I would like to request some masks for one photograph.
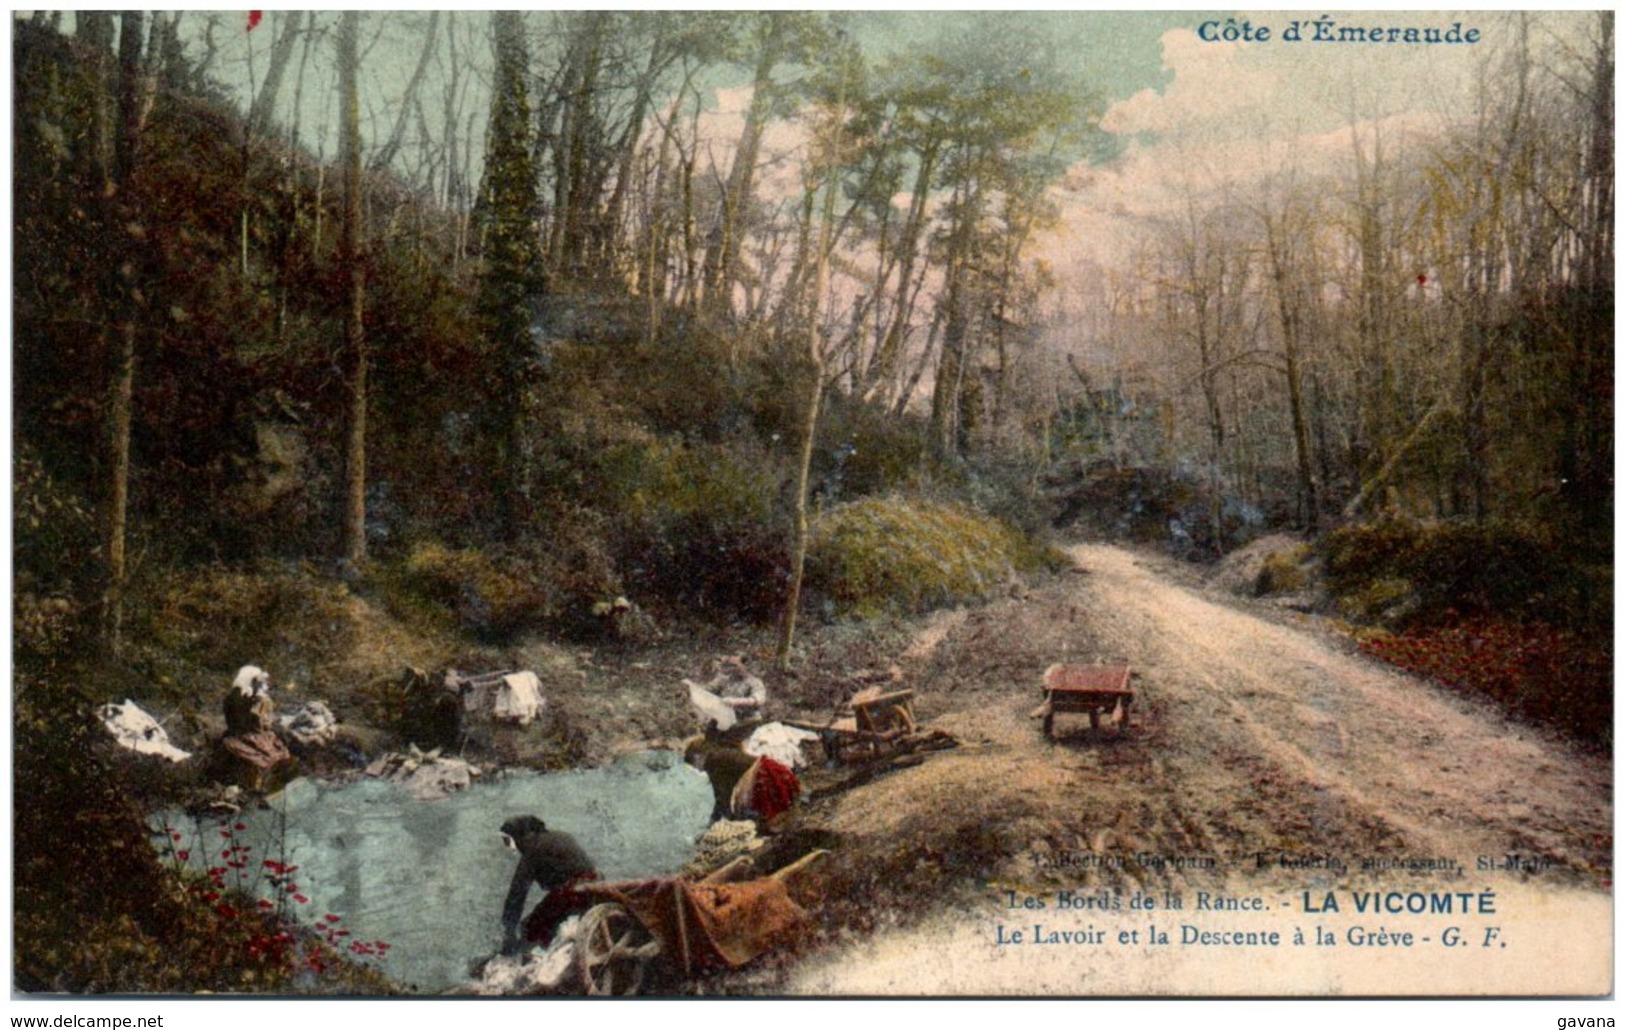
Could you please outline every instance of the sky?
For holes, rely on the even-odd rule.
[[[1252,181],[1300,165],[1307,171],[1347,150],[1349,125],[1378,121],[1421,139],[1443,120],[1471,113],[1475,70],[1481,60],[1509,37],[1511,16],[1503,12],[1338,12],[1333,27],[1409,27],[1480,32],[1478,42],[1430,45],[1315,42],[1312,22],[1328,18],[1317,11],[1194,12],[1154,11],[1022,11],[1006,17],[1039,24],[1080,80],[1107,102],[1102,127],[1116,137],[1116,157],[1105,165],[1079,164],[1063,189],[1070,231],[1052,247],[1057,256],[1070,250],[1093,260],[1115,260],[1124,218],[1154,217],[1187,190]],[[426,9],[369,19],[363,89],[370,94],[364,107],[390,118],[389,104],[413,69]],[[853,32],[875,58],[915,45],[948,28],[960,14],[950,11],[890,10],[849,14]],[[280,12],[272,12],[254,33],[240,32],[243,13],[222,14],[220,75],[243,90],[250,77],[246,47],[252,49],[255,74],[263,75]],[[748,69],[739,68],[708,83],[719,141],[727,141],[748,98]],[[331,110],[330,78],[313,71],[306,104]],[[1561,31],[1586,25],[1587,13],[1573,12],[1541,16]],[[797,146],[793,133],[780,133],[781,147]],[[1245,25],[1249,41],[1226,41]],[[195,32],[203,13],[187,12]],[[1288,38],[1294,22],[1301,40]]]
[[[1270,38],[1245,42],[1202,38],[1219,34],[1211,19],[1193,19],[1164,29],[1158,39],[1164,84],[1114,96],[1101,126],[1130,140],[1120,157],[1102,167],[1077,167],[1066,194],[1067,232],[1051,246],[1057,256],[1119,264],[1139,229],[1178,210],[1187,192],[1199,198],[1227,190],[1248,198],[1277,189],[1289,180],[1310,180],[1346,165],[1352,152],[1351,125],[1368,138],[1379,129],[1390,154],[1433,146],[1447,125],[1474,117],[1481,68],[1511,37],[1513,26],[1507,13],[1389,12],[1360,16],[1338,12],[1335,27],[1386,27],[1478,31],[1478,43],[1436,44],[1314,42],[1307,12],[1242,12],[1226,18],[1270,31]],[[1536,46],[1549,47],[1586,31],[1588,14],[1547,14],[1535,34]],[[1300,40],[1283,38],[1296,21]]]

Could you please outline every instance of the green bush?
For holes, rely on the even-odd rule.
[[[677,615],[704,615],[727,620],[765,621],[778,615],[788,579],[788,532],[776,503],[781,495],[781,476],[770,456],[743,445],[684,444],[666,439],[622,444],[605,452],[598,465],[598,495],[615,529],[614,556],[632,600],[642,605],[661,604]]]
[[[1255,585],[1255,596],[1293,593],[1303,589],[1308,583],[1308,575],[1302,564],[1308,554],[1308,547],[1297,547],[1287,550],[1273,552],[1266,556],[1260,569]]]
[[[836,391],[828,399],[822,412],[811,477],[815,496],[834,504],[905,489],[930,468],[924,426],[914,416],[893,417],[889,412]]]
[[[81,628],[72,601],[62,597],[43,597],[30,593],[18,593],[13,600],[13,642],[17,653],[44,656],[57,656],[69,654]]]
[[[1410,580],[1400,577],[1386,577],[1366,581],[1357,588],[1341,594],[1337,599],[1337,607],[1344,616],[1357,622],[1380,624],[1396,624],[1406,621],[1406,617],[1414,611],[1415,588]]]
[[[95,562],[84,559],[99,554],[100,543],[91,505],[50,474],[37,452],[27,443],[19,440],[14,458],[13,505],[13,567],[16,589],[21,593],[38,593],[44,597],[71,599],[93,588]],[[18,645],[27,647],[33,638],[20,634]],[[78,556],[78,561],[63,561],[64,555]],[[27,625],[27,620],[19,622],[19,630]]]
[[[811,588],[843,613],[869,617],[888,611],[914,612],[988,596],[1006,582],[1017,567],[1029,567],[1036,551],[1006,524],[956,506],[892,498],[870,498],[834,508],[816,521],[808,561],[808,577]]]
[[[765,456],[717,445],[688,445],[665,438],[648,441],[624,443],[608,450],[600,460],[598,470],[602,499],[627,520],[649,522],[678,521],[698,515],[716,522],[761,522],[769,517],[779,484]]]
[[[1610,579],[1580,565],[1542,528],[1513,522],[1462,523],[1458,522],[1423,523],[1400,519],[1387,520],[1341,528],[1327,535],[1322,542],[1328,584],[1333,594],[1359,610],[1376,610],[1372,600],[1392,601],[1386,596],[1404,581],[1413,595],[1407,605],[1387,605],[1398,618],[1384,619],[1396,623],[1435,623],[1466,615],[1495,614],[1573,627],[1603,625],[1610,602]]]
[[[569,614],[572,598],[561,586],[553,563],[544,555],[501,549],[450,549],[436,542],[414,545],[402,566],[406,585],[427,600],[455,614],[458,623],[483,641],[502,641],[525,629],[536,628]]]
[[[226,671],[242,665],[250,654],[267,663],[295,648],[307,652],[320,649],[342,649],[351,643],[351,621],[348,617],[349,590],[344,585],[297,567],[237,568],[213,565],[188,570],[170,570],[161,580],[148,576],[138,583],[129,609],[127,637],[142,655],[163,654],[207,668]]]

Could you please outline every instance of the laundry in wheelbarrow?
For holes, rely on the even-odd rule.
[[[783,881],[771,877],[732,883],[706,884],[679,878],[583,885],[584,891],[600,899],[621,903],[661,943],[663,953],[685,975],[708,969],[743,966],[774,947],[793,941],[809,915],[792,899]]]

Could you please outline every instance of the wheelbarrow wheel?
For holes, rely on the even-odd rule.
[[[637,994],[643,982],[648,964],[660,951],[659,945],[644,926],[622,904],[605,902],[594,906],[583,915],[578,937],[577,962],[586,994],[598,996],[631,996]]]

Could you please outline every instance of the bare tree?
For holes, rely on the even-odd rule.
[[[341,558],[353,573],[359,573],[366,558],[366,473],[368,353],[364,319],[364,274],[362,260],[362,189],[359,102],[357,83],[359,64],[358,41],[360,14],[349,10],[341,16],[337,41],[341,122],[340,161],[343,184],[343,201],[339,248],[340,271],[345,283],[345,352],[348,362],[347,382],[349,405],[345,442],[345,467]]]
[[[270,60],[265,79],[254,95],[247,118],[247,132],[250,137],[265,136],[269,130],[281,89],[282,81],[302,31],[301,26],[305,16],[298,12],[287,12],[280,14],[272,13],[281,23],[281,29],[272,46]]]
[[[440,11],[430,11],[424,35],[424,43],[414,70],[398,102],[394,125],[386,141],[374,153],[368,163],[369,171],[377,172],[389,168],[394,162],[404,142],[409,121],[417,106],[417,98],[431,61],[436,53]]]
[[[807,504],[812,460],[821,408],[826,360],[821,311],[828,284],[831,252],[834,246],[834,214],[836,197],[841,188],[842,138],[846,130],[848,82],[858,55],[843,38],[832,58],[835,93],[820,144],[820,160],[808,172],[813,177],[808,191],[822,190],[815,276],[812,285],[806,329],[805,370],[808,391],[793,504],[792,566],[777,657],[780,668],[788,668],[793,643],[810,534]]]

